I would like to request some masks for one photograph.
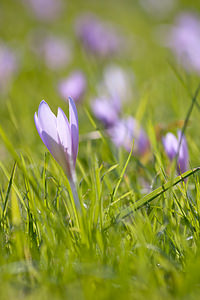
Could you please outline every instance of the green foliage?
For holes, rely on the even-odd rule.
[[[198,91],[199,79],[194,75],[188,75],[168,59],[170,54],[155,43],[154,30],[162,22],[144,14],[137,1],[68,1],[66,14],[54,24],[43,24],[30,17],[19,1],[2,0],[0,7],[2,14],[0,20],[0,33],[3,39],[24,53],[21,69],[8,94],[0,96],[1,105],[0,116],[0,180],[0,299],[179,299],[198,299],[200,291],[200,249],[199,245],[200,229],[200,193],[199,170],[200,144]],[[136,77],[132,102],[124,105],[124,111],[135,116],[145,127],[151,141],[151,152],[148,158],[143,160],[122,149],[116,149],[93,118],[90,108],[90,99],[96,95],[96,86],[106,64],[105,60],[96,60],[85,53],[77,41],[74,41],[74,60],[69,67],[62,71],[51,72],[31,53],[29,35],[35,29],[42,28],[52,33],[67,35],[74,40],[73,20],[81,11],[93,11],[106,20],[119,24],[134,46],[126,57],[110,58],[110,61],[132,69]],[[82,209],[80,213],[75,211],[69,183],[62,170],[43,146],[35,128],[33,117],[40,101],[45,98],[54,110],[60,105],[66,111],[66,104],[61,101],[55,87],[60,78],[76,68],[81,68],[86,72],[89,86],[85,102],[78,107],[80,130],[80,145],[76,169],[78,185],[78,192]],[[164,126],[163,132],[167,131],[170,123],[183,121],[184,129],[189,145],[191,170],[176,178],[175,166],[170,164],[164,153],[156,128]],[[177,12],[191,7],[200,10],[199,1],[185,1],[177,6]],[[98,135],[97,140],[89,137],[93,130]],[[163,23],[172,22],[174,16],[170,15]],[[176,125],[171,129],[176,131]]]

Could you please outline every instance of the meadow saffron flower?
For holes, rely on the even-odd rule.
[[[170,133],[170,132],[166,134],[166,136],[162,138],[164,148],[167,155],[170,160],[171,161],[177,157],[177,171],[179,174],[183,173],[188,170],[189,158],[188,152],[188,148],[185,136],[183,134],[181,137],[181,131],[178,131],[178,138],[176,138],[174,134]],[[179,149],[179,154],[178,152]]]
[[[73,57],[71,41],[61,36],[57,36],[46,33],[46,31],[39,30],[35,30],[31,36],[30,41],[31,50],[35,53],[40,60],[43,61],[47,68],[51,70],[57,70],[65,68],[71,61]]]
[[[67,66],[71,60],[72,59],[72,55],[71,46],[69,42],[64,39],[60,38],[56,36],[47,36],[47,37],[43,39],[42,43],[40,44],[39,49],[44,59],[46,66],[50,69],[55,70],[63,68]]]
[[[87,85],[86,77],[82,71],[74,71],[66,78],[60,81],[58,88],[60,95],[65,99],[69,97],[71,97],[73,98],[75,102],[80,102],[83,98],[86,91]]]
[[[131,99],[132,97],[132,89],[134,85],[134,75],[131,70],[127,69],[124,69],[119,66],[114,64],[110,64],[104,69],[103,74],[103,79],[99,86],[99,93],[105,93],[105,92],[112,97],[117,97],[124,102]]]
[[[107,131],[113,142],[117,147],[121,147],[122,146],[129,152],[130,152],[133,144],[133,139],[134,141],[134,145],[133,152],[135,155],[139,155],[141,156],[145,154],[148,150],[150,145],[149,146],[149,141],[147,136],[145,132],[141,127],[137,120],[130,116],[128,117],[123,119],[119,119],[114,125],[115,126],[110,127]]]
[[[18,64],[16,54],[8,47],[3,43],[0,43],[0,92],[2,93],[6,92],[9,87],[13,77],[16,73],[18,68]]]
[[[101,57],[107,57],[119,52],[119,49],[122,49],[122,41],[120,37],[116,32],[113,27],[99,20],[95,15],[89,14],[84,14],[77,19],[76,26],[76,33],[79,38],[82,42],[87,51],[89,51],[92,53]]]
[[[178,16],[174,26],[172,26],[169,32],[166,43],[168,47],[172,50],[179,61],[187,71],[193,70],[200,74],[200,54],[199,56],[200,50],[200,20],[197,16],[192,14],[185,13]]]
[[[91,105],[93,113],[98,120],[101,121],[105,128],[106,127],[107,128],[112,126],[116,123],[119,118],[120,108],[121,110],[121,104],[118,98],[98,98],[94,100]]]
[[[74,101],[69,97],[69,121],[64,113],[61,108],[58,108],[57,118],[52,112],[45,100],[40,103],[38,111],[38,116],[35,112],[34,118],[36,127],[39,134],[43,142],[46,146],[49,151],[55,159],[61,166],[65,172],[68,178],[74,195],[75,183],[75,168],[76,160],[78,152],[79,136],[78,117],[76,107]],[[74,197],[77,206],[79,206],[79,200],[76,194]]]
[[[63,4],[62,0],[23,0],[24,3],[35,16],[38,19],[42,21],[52,21],[58,18],[60,15],[63,9]]]

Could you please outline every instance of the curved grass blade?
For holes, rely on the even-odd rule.
[[[16,162],[15,162],[12,170],[8,186],[6,194],[4,203],[3,208],[3,215],[2,217],[4,218],[6,214],[8,201],[9,196],[13,180],[15,172],[16,166]]]
[[[160,187],[156,189],[150,193],[146,195],[137,201],[130,207],[128,207],[122,210],[118,215],[116,219],[117,222],[121,221],[120,220],[125,218],[131,214],[138,209],[142,207],[156,198],[161,195],[169,189],[181,182],[182,182],[188,177],[196,173],[196,172],[200,171],[200,167],[199,167],[192,170],[188,171],[177,177],[173,180],[171,180],[166,183]]]
[[[0,136],[2,139],[5,146],[12,156],[20,169],[21,169],[25,176],[29,181],[37,196],[40,197],[38,189],[38,185],[41,191],[41,188],[39,180],[37,183],[36,183],[34,178],[27,172],[27,169],[25,164],[24,159],[22,155],[19,156],[14,147],[8,138],[5,132],[1,126],[0,124]]]
[[[118,181],[115,187],[114,186],[113,192],[111,198],[111,202],[113,202],[115,198],[117,191],[122,180],[126,170],[131,157],[133,152],[134,140],[132,146],[132,147],[127,159],[127,160],[123,168]]]
[[[25,210],[27,209],[26,206],[26,205],[20,192],[17,186],[13,180],[12,185],[12,187],[17,195],[19,199]],[[10,181],[10,177],[8,172],[2,162],[0,160],[0,167],[2,170],[8,181],[9,179]]]

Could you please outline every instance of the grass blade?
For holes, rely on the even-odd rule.
[[[5,217],[7,208],[8,200],[8,199],[10,192],[14,176],[16,167],[16,162],[15,162],[13,167],[9,182],[5,198],[3,209],[3,217]]]
[[[200,167],[199,167],[192,170],[188,171],[177,177],[173,180],[171,180],[166,183],[162,186],[156,189],[150,193],[146,195],[134,203],[134,205],[130,207],[123,209],[117,217],[117,221],[121,221],[119,220],[125,218],[131,214],[136,210],[142,207],[156,198],[174,186],[183,181],[188,177],[194,174],[199,171],[200,171]]]
[[[118,181],[116,185],[113,190],[111,201],[112,203],[116,195],[118,189],[123,177],[129,162],[132,155],[134,143],[133,143],[132,147],[126,162],[121,173]]]

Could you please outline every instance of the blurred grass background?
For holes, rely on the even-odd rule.
[[[79,229],[72,227],[67,218],[68,193],[66,180],[54,160],[47,154],[36,130],[33,117],[41,100],[45,99],[55,113],[59,105],[65,112],[68,108],[57,92],[58,81],[75,69],[82,69],[87,76],[88,87],[83,103],[78,105],[80,132],[81,136],[94,130],[87,115],[85,108],[89,110],[92,99],[97,96],[97,84],[107,63],[114,63],[126,69],[131,69],[134,75],[133,99],[124,105],[124,112],[135,116],[141,108],[142,124],[153,140],[155,126],[159,124],[167,129],[170,123],[184,120],[192,100],[174,72],[172,66],[179,71],[189,89],[193,94],[199,83],[199,78],[196,74],[188,75],[177,63],[170,51],[161,46],[157,35],[161,26],[172,24],[177,14],[184,11],[200,13],[200,1],[177,1],[173,9],[165,17],[147,13],[136,0],[64,1],[64,8],[57,20],[47,22],[40,20],[19,0],[0,0],[0,40],[16,51],[19,62],[19,67],[7,92],[0,95],[0,124],[17,154],[25,159],[24,167],[17,167],[11,191],[8,184],[16,157],[7,150],[4,143],[0,139],[1,171],[0,281],[0,299],[143,299],[198,299],[200,274],[199,237],[200,230],[199,183],[197,175],[190,179],[187,187],[180,186],[164,194],[157,200],[122,223],[116,224],[106,232],[99,227],[99,213],[102,200],[104,209],[103,222],[109,220],[129,202],[142,196],[141,176],[149,183],[155,179],[155,187],[164,182],[162,176],[155,178],[162,166],[167,171],[166,160],[162,152],[162,146],[158,143],[151,149],[158,151],[161,162],[155,157],[146,164],[144,168],[139,168],[137,159],[131,158],[115,200],[130,191],[126,199],[110,207],[110,196],[119,178],[128,155],[123,149],[117,150],[108,140],[105,145],[101,139],[96,141],[85,140],[80,143],[77,167],[77,174],[80,185],[79,193],[90,209]],[[126,53],[106,59],[96,59],[86,53],[74,33],[75,19],[84,12],[92,12],[101,19],[116,26],[127,41]],[[53,71],[46,66],[43,59],[32,51],[33,37],[40,31],[69,39],[72,45],[73,58],[66,67]],[[199,111],[195,105],[186,132],[189,149],[191,167],[199,166],[200,149]],[[118,168],[104,176],[108,169],[118,163]],[[35,182],[36,188],[32,187],[31,182]]]
[[[57,88],[58,81],[75,69],[81,69],[87,74],[88,87],[84,105],[88,105],[92,97],[96,97],[96,84],[102,75],[103,69],[108,63],[115,63],[124,68],[130,67],[135,76],[135,85],[133,89],[134,99],[125,109],[135,114],[142,97],[147,94],[148,102],[145,113],[155,123],[161,122],[166,125],[174,121],[185,119],[186,109],[190,103],[187,94],[178,80],[169,64],[170,61],[177,67],[170,52],[160,46],[156,33],[160,25],[173,23],[174,17],[180,12],[189,10],[196,12],[200,9],[197,1],[179,1],[171,12],[163,19],[156,18],[156,16],[145,13],[137,1],[94,1],[70,1],[65,3],[65,8],[57,20],[50,22],[38,21],[34,14],[23,5],[21,1],[5,1],[1,0],[1,21],[0,32],[1,40],[15,49],[19,57],[19,71],[7,96],[1,96],[1,121],[14,141],[17,148],[21,142],[31,148],[38,144],[39,138],[36,133],[32,117],[41,99],[45,99],[55,110],[58,105],[63,108],[65,105],[58,95]],[[105,21],[118,27],[128,41],[128,54],[110,58],[104,61],[92,58],[86,54],[74,35],[75,19],[83,12],[90,12],[94,13]],[[41,31],[66,38],[72,41],[74,57],[67,67],[54,71],[48,69],[43,60],[33,53],[31,44],[34,35]],[[189,84],[190,90],[194,90],[198,84],[198,78],[188,78],[185,74],[185,79]],[[198,140],[198,130],[195,121],[198,116],[194,111],[189,130],[195,131]],[[81,122],[81,133],[87,132],[89,122]],[[16,119],[14,125],[10,115],[13,110]],[[80,107],[80,117],[86,118]]]

